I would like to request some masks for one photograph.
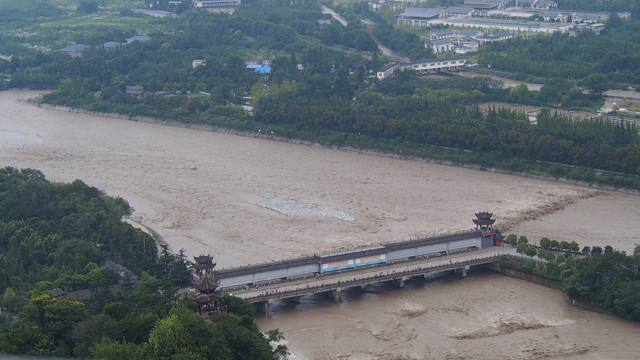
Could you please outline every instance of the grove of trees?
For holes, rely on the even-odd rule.
[[[7,168],[0,169],[0,305],[5,309],[0,314],[0,354],[22,354],[99,359],[274,359],[287,352],[285,347],[274,351],[253,322],[255,311],[252,305],[233,297],[225,297],[230,313],[214,315],[210,323],[197,316],[191,303],[177,296],[178,286],[190,285],[191,274],[182,251],[178,254],[169,254],[165,248],[159,253],[153,238],[121,220],[131,212],[128,203],[123,199],[110,197],[78,180],[70,184],[50,183],[38,170]],[[138,276],[139,280],[123,277],[104,265],[110,261],[125,266]],[[79,301],[72,297],[59,296],[60,291],[68,294],[78,290],[89,290],[91,295],[87,301]],[[269,335],[275,339],[281,335],[276,331]]]
[[[628,319],[640,321],[640,244],[630,256],[607,245],[603,250],[600,246],[586,247],[580,253],[580,247],[576,242],[558,241],[542,238],[539,243],[540,247],[528,246],[521,242],[518,243],[518,252],[532,258],[532,260],[523,262],[504,260],[502,266],[512,266],[561,282],[563,291],[572,298],[610,311]],[[510,234],[507,238],[510,243],[515,239],[516,235]],[[532,261],[536,255],[545,261]]]

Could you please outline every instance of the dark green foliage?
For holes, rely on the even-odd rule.
[[[594,245],[592,253],[584,253],[583,256],[576,257],[559,252],[557,257],[550,251],[539,250],[538,256],[547,260],[547,263],[535,263],[531,261],[522,263],[518,262],[505,262],[502,266],[514,266],[561,282],[563,290],[572,298],[606,309],[631,320],[640,321],[640,246],[636,247],[633,255],[627,255],[608,246],[604,253],[600,247]],[[565,245],[573,252],[578,245],[575,241],[571,243],[564,241]],[[525,251],[536,248],[528,247]]]
[[[53,355],[62,356],[70,354],[74,345],[72,333],[77,324],[87,318],[87,314],[82,303],[72,300],[55,298],[48,296],[33,298],[24,308],[18,317],[13,321],[8,334],[11,343],[17,346],[19,353],[45,353]]]
[[[329,45],[338,44],[347,47],[370,52],[377,50],[377,45],[372,37],[367,30],[357,23],[350,23],[345,27],[334,19],[331,23],[323,26],[319,33],[319,37],[322,42]]]
[[[130,212],[125,200],[108,197],[78,180],[70,184],[52,184],[37,170],[0,169],[0,281],[1,289],[0,305],[20,314],[13,319],[0,317],[0,353],[33,354],[50,356],[107,359],[274,359],[287,348],[279,348],[274,352],[253,321],[255,310],[252,305],[237,298],[226,297],[231,313],[214,317],[213,323],[206,323],[176,298],[177,285],[184,285],[191,276],[184,253],[170,254],[165,247],[159,257],[153,239],[123,223],[120,218]],[[121,277],[109,269],[100,267],[106,260],[119,261],[142,275],[136,285],[120,283],[121,292],[113,293],[110,289]],[[92,297],[86,304],[63,297],[53,297],[47,292],[55,287],[68,291],[91,289]]]
[[[616,16],[612,16],[608,25],[606,33],[597,35],[590,31],[581,32],[576,36],[571,36],[567,33],[554,33],[550,35],[538,36],[531,39],[517,38],[504,42],[499,42],[492,44],[481,50],[478,61],[479,65],[512,72],[521,75],[523,79],[532,76],[554,79],[586,80],[592,73],[601,73],[606,77],[599,81],[601,85],[606,80],[628,84],[640,82],[640,67],[638,67],[640,56],[640,47],[638,47],[638,32],[640,24],[636,21],[622,21]],[[601,90],[607,86],[598,86],[597,90]],[[636,1],[635,8],[639,9]]]
[[[425,48],[424,43],[417,34],[400,30],[392,26],[391,24],[381,23],[374,26],[372,30],[372,33],[375,38],[390,49],[400,53],[414,60],[427,59],[433,56],[432,52],[430,48]]]
[[[129,206],[123,199],[107,197],[98,190],[77,180],[70,184],[49,183],[40,171],[5,168],[0,170],[0,267],[2,271],[0,277],[0,292],[12,284],[11,277],[17,277],[35,283],[45,279],[68,291],[105,286],[115,283],[113,277],[100,271],[95,264],[102,264],[107,257],[135,271],[140,272],[143,268],[152,266],[156,261],[157,253],[154,241],[147,235],[122,222],[121,218],[130,212]],[[92,263],[95,267],[87,269],[87,265]]]
[[[80,3],[78,7],[78,12],[89,13],[94,13],[98,12],[98,7],[99,9],[98,2],[95,0],[81,0]]]

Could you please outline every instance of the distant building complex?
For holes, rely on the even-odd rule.
[[[392,63],[388,64],[378,71],[376,75],[381,80],[390,76],[397,70],[413,69],[419,74],[423,75],[440,71],[449,71],[460,70],[466,67],[467,61],[466,57],[454,57],[452,58],[433,59],[399,63]]]
[[[235,12],[235,8],[241,3],[241,0],[193,0],[193,6],[196,8],[205,9],[211,12],[230,13]]]
[[[610,13],[606,12],[580,11],[558,9],[558,5],[555,1],[541,0],[516,0],[512,2],[501,0],[469,0],[458,6],[452,6],[445,8],[427,8],[406,6],[397,16],[397,25],[420,27],[447,26],[462,28],[476,28],[491,31],[495,30],[533,33],[539,32],[550,33],[559,31],[568,32],[578,24],[601,24],[609,18]],[[617,13],[621,19],[630,19],[630,12]],[[587,27],[591,30],[601,30],[604,25],[593,27]],[[378,9],[382,6],[369,5],[373,9]],[[385,2],[382,0],[378,0],[374,3]]]

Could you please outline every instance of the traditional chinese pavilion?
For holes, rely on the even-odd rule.
[[[484,238],[488,240],[490,236],[493,240],[493,245],[498,246],[502,244],[503,236],[495,230],[493,229],[493,225],[496,219],[492,219],[493,214],[487,211],[483,211],[475,214],[477,219],[473,219],[474,224],[476,224],[476,229],[482,231]],[[484,245],[484,239],[483,242]]]
[[[191,300],[198,305],[198,312],[201,312],[202,310],[220,312],[226,312],[227,307],[224,303],[224,297],[219,291],[220,284],[216,280],[213,274],[213,270],[217,264],[213,262],[213,257],[209,255],[203,255],[194,257],[195,262],[191,265],[196,275],[194,277],[196,281],[194,287],[195,292],[190,295]]]
[[[213,257],[210,255],[201,255],[199,256],[194,256],[195,262],[191,265],[194,271],[200,278],[205,277],[213,277],[213,270],[217,264],[213,262]]]
[[[494,214],[486,211],[482,211],[484,212],[479,212],[475,214],[477,219],[473,219],[473,221],[476,225],[476,229],[484,231],[488,230],[492,230],[492,227],[495,221],[495,219],[491,219],[492,215]]]

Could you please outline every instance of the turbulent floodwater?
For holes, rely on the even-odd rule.
[[[476,211],[494,211],[497,226],[536,241],[543,236],[558,240],[576,241],[581,245],[608,245],[630,252],[639,241],[640,197],[558,183],[426,163],[381,157],[232,135],[39,108],[21,100],[34,96],[35,92],[0,92],[0,166],[29,167],[43,171],[49,180],[69,182],[79,179],[108,193],[127,199],[134,209],[134,217],[161,234],[175,252],[183,247],[188,255],[214,254],[219,267],[231,266],[344,249],[468,229]],[[258,319],[261,328],[282,328],[292,348],[301,358],[416,358],[474,359],[479,358],[574,358],[578,359],[635,358],[640,348],[637,324],[575,308],[557,291],[494,274],[473,272],[468,279],[442,278],[416,283],[401,291],[380,287],[342,293],[344,301],[336,304],[310,297],[293,309],[284,303],[274,307],[274,317]],[[281,212],[283,202],[297,210],[293,213]]]

